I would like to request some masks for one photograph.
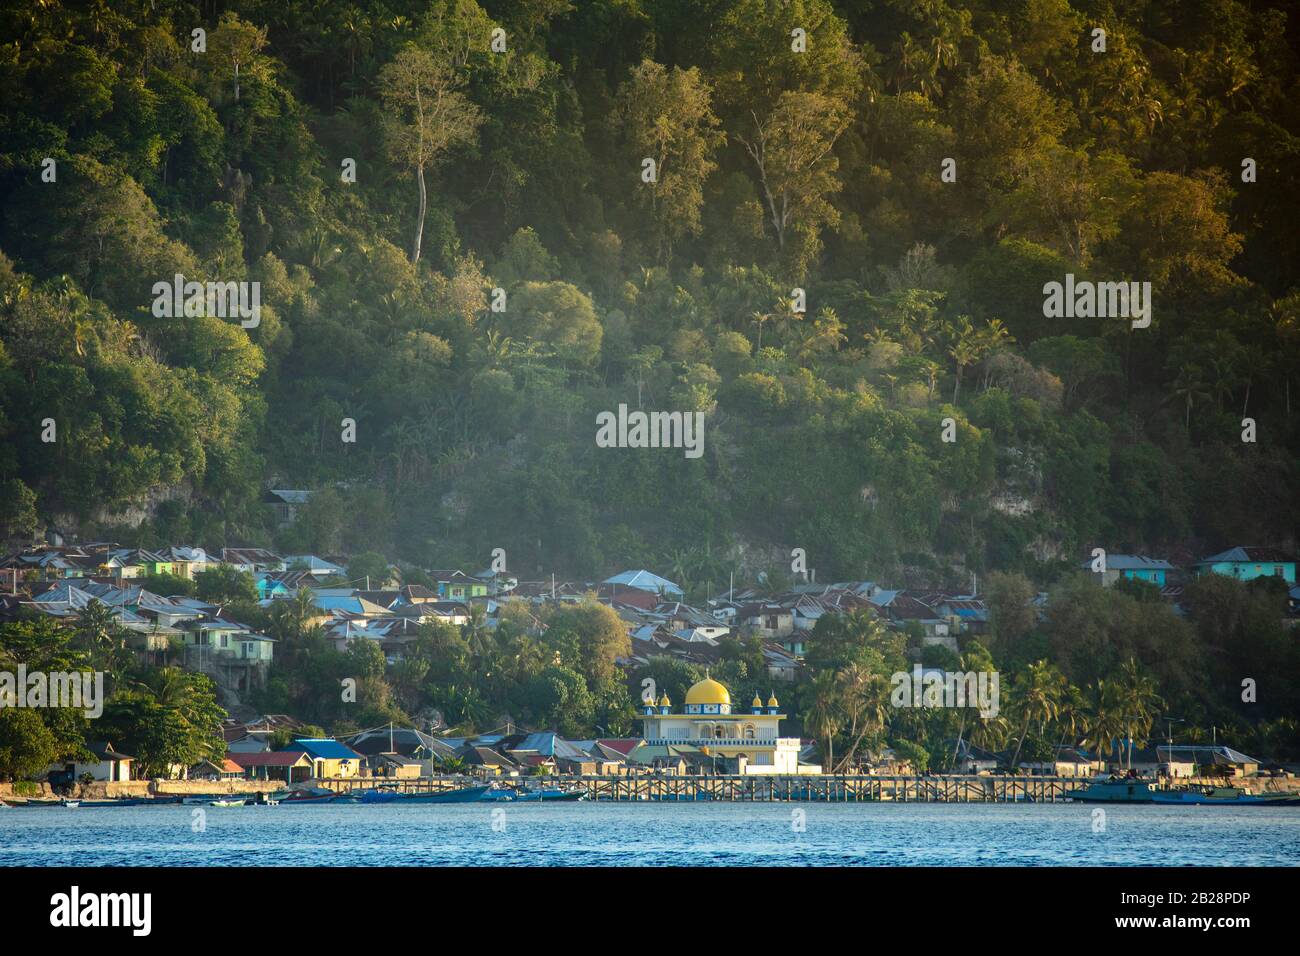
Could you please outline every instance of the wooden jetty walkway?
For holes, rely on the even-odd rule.
[[[911,802],[934,803],[1063,802],[1069,792],[1086,786],[1087,780],[1049,776],[999,776],[743,775],[679,775],[633,774],[625,775],[555,775],[532,778],[498,778],[502,783],[552,786],[584,790],[590,800],[621,802],[653,801],[804,802]],[[319,783],[340,792],[361,792],[378,787],[391,787],[407,793],[440,792],[483,782],[460,777],[386,778],[382,777],[332,778]]]

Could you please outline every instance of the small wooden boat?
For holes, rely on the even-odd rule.
[[[314,788],[308,787],[291,791],[279,801],[280,805],[291,806],[328,804],[346,802],[353,802],[344,795],[338,794],[326,788]]]
[[[582,800],[586,798],[586,793],[578,790],[568,790],[558,787],[551,787],[534,790],[525,790],[516,794],[515,799],[519,801],[556,801],[573,802]]]
[[[62,806],[69,808],[77,808],[81,806],[80,801],[71,801],[65,800],[61,802]]]
[[[221,799],[210,801],[210,806],[217,807],[241,807],[247,805],[247,799],[239,798],[241,799]]]

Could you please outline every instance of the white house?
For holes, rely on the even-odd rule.
[[[52,765],[49,769],[49,773],[60,772],[70,773],[73,782],[79,781],[83,775],[89,774],[95,781],[115,782],[130,781],[134,758],[116,751],[110,742],[98,741],[87,743],[87,748],[97,759],[90,762],[73,761]]]

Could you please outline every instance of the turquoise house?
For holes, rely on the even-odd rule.
[[[1198,574],[1215,573],[1247,581],[1262,577],[1279,577],[1293,585],[1296,581],[1296,559],[1277,548],[1238,546],[1203,559],[1193,566]]]
[[[1094,561],[1090,559],[1082,562],[1081,567],[1095,575],[1104,586],[1110,586],[1122,579],[1142,581],[1163,588],[1167,583],[1167,573],[1175,569],[1167,560],[1138,555],[1118,554],[1107,554],[1104,570],[1099,572],[1093,570]]]
[[[278,598],[284,598],[292,596],[293,590],[288,587],[280,577],[280,572],[262,572],[255,577],[255,584],[258,594],[259,600]]]

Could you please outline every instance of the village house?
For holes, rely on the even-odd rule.
[[[261,571],[281,571],[285,569],[285,562],[280,556],[269,550],[258,548],[222,548],[222,563],[230,565],[237,570],[252,574]]]
[[[969,740],[963,739],[959,741],[949,741],[946,745],[946,751],[953,756],[952,765],[953,772],[967,775],[990,774],[997,772],[1000,761],[997,754],[971,744]]]
[[[792,609],[773,602],[761,602],[743,606],[737,610],[736,621],[739,626],[764,639],[776,641],[784,646],[787,642],[779,640],[794,631],[794,615]],[[799,647],[787,647],[791,652],[803,656],[802,638],[794,643]]]
[[[669,598],[679,598],[685,595],[683,589],[673,582],[645,569],[625,571],[605,579],[600,583],[616,588],[630,588]]]
[[[189,769],[188,779],[195,780],[220,781],[237,779],[244,776],[244,767],[228,757],[224,757],[219,763],[211,760],[204,760]]]
[[[359,776],[362,764],[362,756],[333,738],[300,738],[295,740],[284,749],[285,753],[302,752],[311,760],[313,778],[335,778]]]
[[[958,646],[952,625],[936,608],[905,591],[890,591],[880,590],[870,600],[871,605],[892,625],[901,629],[914,628],[921,634],[923,646],[937,645],[946,647],[954,653],[958,653]]]
[[[1195,776],[1197,769],[1193,760],[1186,756],[1171,752],[1167,746],[1134,748],[1131,755],[1124,749],[1116,758],[1103,763],[1112,773],[1126,774],[1130,768],[1140,776],[1164,776],[1174,778],[1187,778]]]
[[[310,498],[312,492],[307,490],[273,489],[266,492],[262,498],[262,503],[272,511],[278,526],[283,526],[292,524],[301,508],[306,505]]]
[[[366,757],[388,754],[394,754],[419,761],[447,758],[455,755],[455,749],[442,740],[414,728],[392,727],[382,727],[361,732],[341,739],[349,748]]]
[[[338,564],[314,555],[305,554],[301,555],[285,555],[283,559],[285,569],[293,571],[305,571],[319,579],[338,579],[346,576],[346,569]]]
[[[201,547],[173,546],[162,550],[158,553],[173,565],[173,574],[192,581],[196,574],[216,568],[222,562],[216,557],[211,555]]]
[[[0,563],[0,568],[11,573],[6,576],[12,589],[16,590],[19,583],[26,582],[56,580],[71,577],[80,577],[94,572],[99,564],[96,558],[86,551],[79,548],[59,546],[42,546],[7,555]]]
[[[1295,557],[1276,548],[1266,547],[1248,547],[1238,546],[1205,558],[1195,563],[1192,567],[1197,574],[1215,573],[1246,581],[1262,577],[1277,577],[1292,585],[1297,583]]]
[[[1134,580],[1153,584],[1162,588],[1167,584],[1167,574],[1175,569],[1168,561],[1142,555],[1114,554],[1107,553],[1105,557],[1103,571],[1094,571],[1094,559],[1090,558],[1081,563],[1081,567],[1090,573],[1101,585],[1109,587],[1121,580]]]
[[[290,785],[303,782],[317,775],[313,759],[303,751],[249,752],[228,752],[225,757],[242,768],[245,778],[251,780],[278,780]]]
[[[1018,770],[1023,773],[1063,777],[1091,777],[1095,771],[1093,758],[1087,754],[1072,747],[1063,746],[1056,748],[1055,757],[1041,760],[1027,760],[1022,757],[1016,765]],[[1010,766],[1013,752],[1003,753],[1003,765]]]
[[[422,775],[422,762],[418,759],[394,753],[380,753],[364,756],[362,765],[364,773],[370,776],[397,779],[416,779]]]
[[[176,568],[172,561],[155,552],[141,549],[122,549],[109,552],[97,569],[97,574],[120,581],[151,575],[176,575]]]
[[[98,782],[124,782],[132,779],[134,757],[117,751],[111,742],[103,741],[92,741],[85,745],[93,756],[91,761],[68,761],[52,765],[47,773],[59,775],[64,783],[77,783],[86,775]]]

